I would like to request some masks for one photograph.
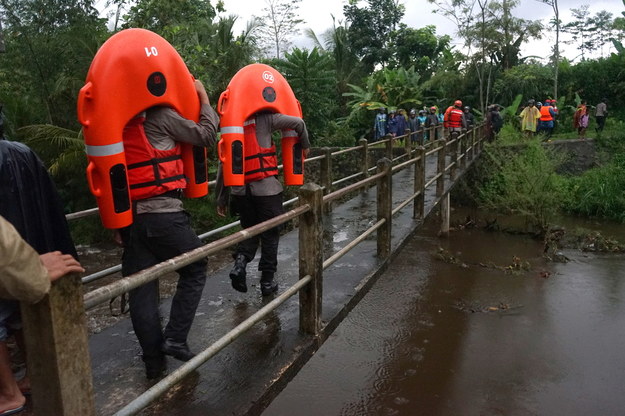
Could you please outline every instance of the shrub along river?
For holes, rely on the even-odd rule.
[[[543,257],[544,243],[524,235],[485,231],[483,227],[457,229],[447,238],[436,237],[437,225],[430,223],[408,242],[388,270],[309,362],[262,415],[274,415],[620,415],[625,407],[625,258],[622,254],[591,253],[575,248],[556,250],[560,259],[568,258],[568,262],[550,262]],[[625,241],[625,225],[586,223],[584,227],[601,230],[606,235]],[[569,224],[580,224],[577,218]]]

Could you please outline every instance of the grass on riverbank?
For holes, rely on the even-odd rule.
[[[487,147],[485,156],[478,166],[478,173],[470,177],[479,182],[468,186],[471,190],[473,197],[479,206],[503,214],[517,214],[525,216],[532,225],[546,232],[556,215],[563,213],[608,219],[625,223],[625,129],[625,123],[614,119],[602,134],[595,140],[602,164],[576,177],[560,175],[556,173],[558,167],[563,161],[564,156],[540,145],[541,137],[527,138],[510,126],[505,126],[495,144]],[[509,147],[509,144],[527,144],[522,147]]]

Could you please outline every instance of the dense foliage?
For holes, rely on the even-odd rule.
[[[283,71],[301,102],[314,145],[351,145],[362,137],[370,137],[376,108],[409,109],[435,105],[444,108],[459,97],[480,116],[487,104],[498,103],[506,108],[506,122],[499,139],[512,143],[519,140],[515,132],[519,104],[530,98],[553,98],[555,74],[553,60],[543,62],[521,55],[521,44],[545,34],[553,28],[514,16],[518,0],[431,0],[441,12],[456,22],[463,45],[461,51],[452,44],[450,37],[437,35],[435,26],[413,28],[401,23],[405,10],[400,0],[347,0],[344,6],[345,21],[336,21],[331,29],[318,36],[308,31],[317,46],[311,49],[285,49],[290,41],[274,30],[275,58],[269,58],[259,46],[268,28],[253,19],[241,33],[233,32],[237,16],[228,15],[220,1],[110,0],[110,19],[101,18],[93,0],[0,0],[1,39],[6,51],[0,54],[0,103],[3,107],[7,137],[29,143],[41,156],[58,182],[69,211],[93,207],[83,174],[85,162],[75,108],[76,98],[97,48],[116,31],[128,27],[144,27],[159,33],[175,46],[194,75],[204,81],[213,104],[236,71],[247,64],[261,60]],[[575,138],[570,117],[581,98],[594,105],[605,96],[609,101],[608,129],[615,127],[615,116],[625,104],[625,53],[621,43],[625,30],[624,19],[606,12],[590,16],[581,9],[572,22],[562,22],[564,32],[577,33],[583,22],[594,25],[578,45],[580,52],[606,46],[611,39],[619,52],[597,59],[557,60],[560,118],[556,138]],[[588,205],[570,210],[586,214],[611,216],[622,203],[622,193],[611,202],[597,192],[618,194],[619,181],[596,189],[589,185],[606,175],[622,176],[623,160],[617,158],[601,172],[591,173],[566,189],[576,192],[574,200],[587,200]],[[297,33],[301,20],[297,12],[298,0],[272,0],[267,6],[288,11],[292,19],[287,33]],[[535,153],[523,155],[533,169],[546,169],[544,159]],[[493,194],[503,192],[494,181],[489,192]],[[545,197],[554,190],[548,186],[562,187],[558,184],[546,184]],[[591,206],[599,199],[606,202],[604,207]],[[610,33],[598,40],[596,33]]]

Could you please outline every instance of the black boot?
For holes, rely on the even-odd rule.
[[[247,292],[246,277],[246,270],[247,260],[244,255],[238,254],[235,259],[234,265],[229,275],[231,279],[231,283],[233,288],[238,291],[243,293]]]
[[[273,281],[274,276],[274,272],[269,272],[263,271],[261,277],[260,284],[261,292],[263,296],[268,296],[278,291],[278,283]]]
[[[159,356],[149,357],[143,356],[143,360],[145,365],[146,371],[146,379],[151,380],[163,377],[167,372],[166,360],[164,355],[157,355]]]
[[[192,352],[191,352],[186,342],[175,341],[175,340],[166,337],[161,347],[161,351],[165,354],[173,357],[179,360],[184,362],[188,361],[196,355]]]

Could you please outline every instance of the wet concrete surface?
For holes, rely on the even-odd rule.
[[[572,260],[567,263],[547,263],[542,257],[543,243],[522,236],[473,230],[456,231],[447,239],[437,238],[435,225],[428,224],[409,240],[380,279],[294,379],[264,412],[263,416],[300,415],[622,415],[625,408],[625,330],[625,256],[610,254],[587,254],[574,249],[563,253]],[[508,268],[515,257],[528,264],[527,271]],[[611,225],[618,235],[625,227]],[[442,261],[440,248],[450,254]],[[457,260],[449,263],[449,255]]]
[[[307,360],[366,292],[387,265],[387,260],[377,258],[375,235],[363,242],[324,272],[323,313],[323,331],[317,338],[304,335],[298,332],[299,309],[297,296],[292,298],[258,325],[234,342],[141,413],[148,415],[230,415],[259,414]],[[128,319],[123,319],[112,326],[90,336],[90,343],[97,414],[106,415],[112,414],[154,384],[145,380],[139,347]],[[248,265],[248,293],[242,294],[232,290],[228,276],[229,266],[224,267],[209,276],[189,339],[191,350],[199,351],[207,347],[266,304],[259,292],[256,260]],[[324,220],[326,257],[340,249],[375,222],[376,188],[372,187],[365,193],[356,194],[352,199],[336,207]],[[296,282],[298,270],[298,238],[296,230],[285,234],[280,240],[278,282],[282,289]],[[412,205],[408,205],[393,218],[392,247],[399,248],[420,222],[412,218]],[[394,207],[412,194],[414,173],[411,168],[393,175]],[[427,212],[433,209],[436,199],[431,190],[426,197]],[[432,156],[428,161],[429,170],[428,179],[434,175],[435,160]],[[168,316],[169,300],[162,303],[162,315]],[[170,372],[181,364],[173,359],[168,360]]]

